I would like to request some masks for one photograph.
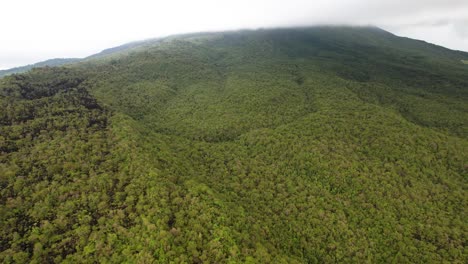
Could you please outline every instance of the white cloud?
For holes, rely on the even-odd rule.
[[[0,3],[0,22],[2,29],[0,44],[0,69],[27,64],[55,57],[83,57],[126,42],[178,33],[199,31],[293,25],[332,24],[374,24],[397,34],[425,40],[451,48],[468,51],[466,39],[468,34],[468,0],[381,0],[290,0],[286,1],[274,0],[232,0],[228,1],[214,0],[187,1],[179,0],[156,1],[136,0],[79,0],[62,1],[58,0],[5,0]]]

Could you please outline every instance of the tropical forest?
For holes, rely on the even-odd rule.
[[[315,26],[184,34],[136,42],[113,48],[83,59],[29,69],[0,77],[0,262],[6,263],[468,263],[468,57],[468,53],[451,50],[421,41],[400,37],[376,27]]]

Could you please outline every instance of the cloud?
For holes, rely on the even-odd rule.
[[[152,0],[72,0],[68,1],[52,0],[5,0],[0,3],[2,32],[3,37],[0,43],[0,67],[6,68],[47,59],[53,57],[83,57],[107,48],[131,41],[180,33],[201,31],[267,27],[326,24],[376,25],[399,35],[421,39],[451,48],[468,51],[468,0],[462,0],[286,0],[201,0],[197,1],[171,0],[162,1]]]
[[[455,21],[453,22],[453,26],[455,30],[459,35],[461,37],[464,39],[468,39],[468,19],[463,19],[465,20],[461,20]]]

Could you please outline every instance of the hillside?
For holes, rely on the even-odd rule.
[[[453,51],[427,43],[399,37],[373,27],[312,27],[189,34],[124,46],[65,67],[41,68],[0,79],[0,136],[0,260],[5,263],[84,263],[93,262],[116,263],[387,263],[463,263],[467,262],[468,212],[468,65],[461,62],[468,60],[468,53]]]
[[[79,61],[81,59],[73,58],[55,58],[57,59],[52,59],[33,64],[19,67],[17,67],[5,70],[0,70],[0,78],[4,76],[5,76],[17,73],[23,73],[28,71],[34,68],[40,67],[44,67],[48,66],[50,67],[57,66],[61,66],[67,64],[68,64]]]
[[[148,43],[154,44],[158,39],[153,39],[151,40],[147,40],[128,43],[123,45],[107,49],[100,52],[84,58],[59,58],[51,59],[36,63],[19,67],[15,67],[10,69],[0,70],[0,78],[9,75],[28,72],[34,68],[45,67],[54,67],[63,66],[78,62],[84,60],[90,60],[97,59],[114,54],[118,54],[120,56],[129,50],[134,48],[143,46]]]

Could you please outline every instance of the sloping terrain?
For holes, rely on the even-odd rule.
[[[468,55],[426,43],[398,37],[377,28],[314,27],[305,28],[192,34],[161,39],[85,60],[65,68],[45,68],[0,79],[0,142],[0,259],[5,263],[90,262],[119,263],[328,263],[332,262],[463,263],[467,262],[468,99],[468,65],[462,63]]]
[[[66,64],[70,64],[76,62],[77,62],[81,59],[73,58],[59,58],[55,59],[52,59],[37,63],[29,65],[17,67],[9,69],[4,70],[0,70],[0,77],[19,73],[23,73],[28,71],[34,68],[43,67],[45,67],[50,66],[48,67],[61,66]]]

